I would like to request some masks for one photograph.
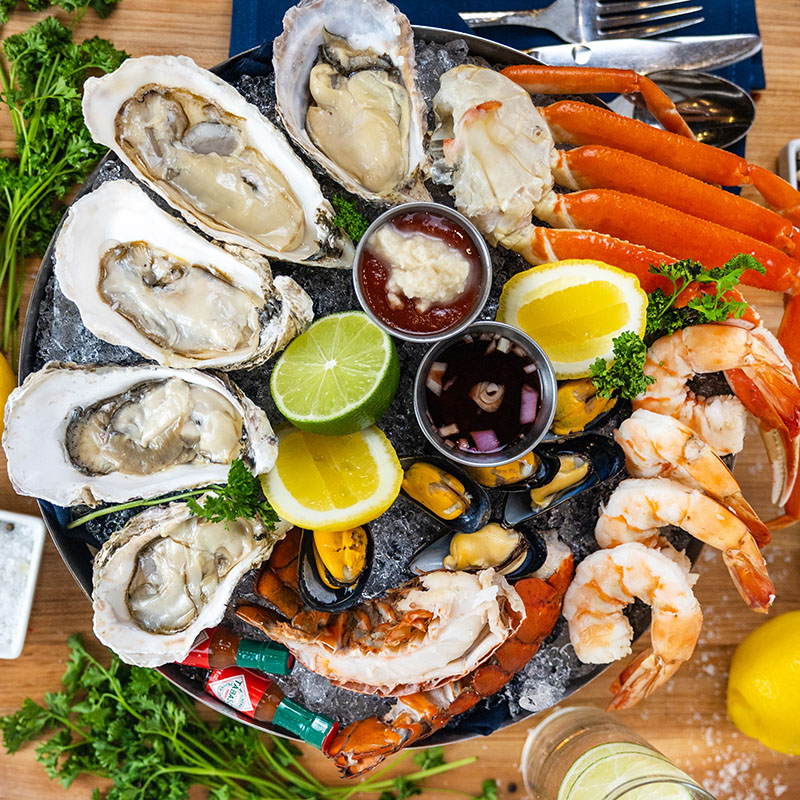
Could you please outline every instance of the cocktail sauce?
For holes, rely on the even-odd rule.
[[[447,304],[434,305],[421,312],[415,299],[402,296],[399,308],[390,303],[387,285],[391,272],[391,266],[385,263],[370,249],[367,241],[361,255],[358,274],[360,286],[365,300],[371,311],[388,327],[401,332],[413,334],[429,334],[442,332],[457,325],[471,313],[477,301],[481,286],[481,268],[480,257],[469,233],[456,222],[444,216],[427,211],[409,211],[396,216],[386,222],[405,234],[421,234],[441,239],[449,246],[460,252],[469,262],[469,272],[464,290]]]

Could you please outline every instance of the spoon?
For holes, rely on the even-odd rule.
[[[681,115],[701,142],[719,147],[727,147],[737,142],[747,134],[755,119],[755,105],[749,94],[736,84],[712,74],[696,71],[672,69],[648,73],[647,77],[654,81],[673,101]],[[625,96],[626,101],[634,104],[633,118],[652,124],[657,124],[638,96]],[[620,105],[615,102],[611,106],[619,112]]]

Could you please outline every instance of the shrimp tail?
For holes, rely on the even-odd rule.
[[[663,684],[676,672],[680,665],[680,661],[667,662],[654,653],[652,649],[647,649],[629,663],[609,688],[614,695],[606,710],[620,710],[631,706],[650,695],[653,691]]]
[[[759,547],[762,547],[770,542],[771,538],[770,530],[743,496],[742,492],[739,491],[720,498],[719,499],[729,510],[747,526]]]
[[[767,572],[766,564],[756,543],[750,536],[743,540],[738,548],[723,551],[723,559],[736,586],[741,596],[749,608],[759,613],[767,613],[775,597],[775,588]]]

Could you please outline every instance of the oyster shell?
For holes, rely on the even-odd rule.
[[[332,223],[334,213],[310,170],[299,159],[281,133],[231,86],[184,56],[148,56],[126,60],[116,71],[100,78],[89,78],[84,85],[83,110],[86,124],[95,141],[110,147],[136,175],[182,214],[184,218],[218,240],[249,247],[271,258],[329,266],[350,266],[353,254],[352,244]]]
[[[416,82],[413,32],[407,18],[393,5],[383,0],[304,0],[285,13],[283,33],[274,41],[273,57],[278,111],[285,127],[294,141],[347,189],[371,201],[395,203],[413,200],[431,200],[423,182],[428,163],[424,144],[426,131],[425,104]]]
[[[22,385],[13,391],[7,403],[3,444],[8,460],[8,475],[18,493],[37,497],[62,506],[119,502],[138,497],[153,497],[176,490],[226,482],[230,463],[240,457],[255,475],[270,470],[277,455],[277,441],[266,415],[242,394],[233,383],[207,373],[149,365],[132,367],[66,364],[50,361],[43,369],[28,376]]]
[[[290,526],[281,520],[271,532],[258,520],[239,519],[228,523],[212,523],[191,515],[186,503],[173,503],[167,506],[153,507],[134,517],[121,529],[112,534],[95,557],[93,580],[94,631],[98,639],[113,650],[127,663],[148,667],[185,659],[200,631],[215,625],[222,619],[231,593],[245,572],[268,558],[275,543],[283,537]]]
[[[143,356],[169,366],[238,369],[262,364],[308,326],[313,318],[312,300],[291,277],[273,278],[267,260],[246,249],[229,244],[223,248],[212,243],[154,204],[136,183],[121,180],[107,182],[72,205],[55,243],[55,271],[63,294],[77,305],[84,325],[102,340],[133,349]]]

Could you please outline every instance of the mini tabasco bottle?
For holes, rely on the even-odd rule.
[[[227,705],[255,720],[270,722],[298,736],[304,741],[324,752],[338,730],[338,724],[324,715],[315,713],[287,698],[268,676],[237,667],[211,670],[205,685],[206,691]]]
[[[211,669],[217,669],[236,666],[254,669],[273,674],[284,675],[289,673],[294,661],[293,657],[285,647],[275,642],[259,642],[246,639],[221,626],[203,632],[197,640],[188,656],[180,663],[189,666]]]

